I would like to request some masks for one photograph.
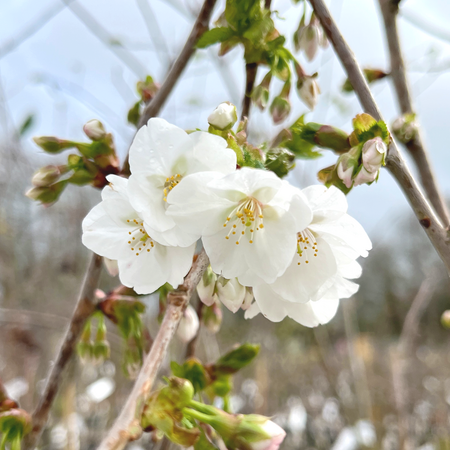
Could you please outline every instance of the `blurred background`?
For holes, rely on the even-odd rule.
[[[98,190],[69,186],[58,203],[45,209],[23,196],[36,169],[66,156],[47,156],[31,141],[32,135],[51,135],[74,140],[86,140],[81,128],[89,119],[98,118],[113,135],[120,156],[124,159],[135,130],[126,120],[127,112],[138,99],[135,84],[149,74],[160,84],[188,35],[202,2],[198,0],[40,0],[4,0],[0,6],[0,375],[10,395],[31,412],[70,316],[90,253],[81,244],[81,220],[99,199]],[[211,362],[237,342],[261,343],[262,348],[257,360],[237,377],[232,403],[235,412],[255,412],[271,416],[289,432],[282,448],[352,450],[360,448],[399,449],[408,427],[411,447],[423,450],[450,449],[450,333],[439,324],[442,312],[450,307],[449,284],[445,271],[392,177],[384,170],[377,184],[357,188],[348,195],[350,213],[364,225],[375,246],[365,262],[358,295],[343,301],[335,319],[329,325],[313,329],[304,328],[289,319],[275,325],[260,317],[245,322],[241,311],[235,315],[224,309],[223,325],[218,337],[202,329],[198,346],[198,358]],[[400,31],[415,104],[441,188],[446,195],[450,194],[448,127],[450,88],[450,3],[445,0],[404,0],[401,5]],[[122,342],[112,327],[108,334],[112,351],[112,360],[96,367],[72,362],[42,441],[45,449],[93,449],[120,409],[133,383],[120,370]],[[218,58],[216,46],[197,52],[160,114],[180,127],[207,129],[207,116],[221,101],[230,101],[240,107],[244,90],[244,66],[240,48]],[[332,0],[329,7],[362,66],[389,70],[378,2],[371,0]],[[299,56],[308,73],[318,72],[322,94],[315,112],[308,113],[307,120],[330,124],[351,131],[351,119],[361,110],[355,95],[340,92],[345,76],[330,47],[309,63]],[[336,157],[326,152],[316,161],[298,161],[288,180],[302,188],[316,182],[317,171],[335,161]],[[291,41],[302,11],[289,0],[273,0],[276,27]],[[250,141],[256,144],[275,136],[280,127],[273,126],[269,113],[252,108],[249,127]],[[389,124],[398,114],[389,78],[376,83],[372,89]],[[148,295],[146,320],[153,337],[157,330],[158,299]],[[308,110],[295,96],[288,124]],[[185,351],[180,341],[173,342],[170,358],[181,361]],[[152,447],[148,435],[129,446],[135,450]],[[119,283],[104,273],[100,287],[106,291]],[[224,9],[219,1],[212,18],[214,22]],[[168,374],[168,360],[163,371]]]

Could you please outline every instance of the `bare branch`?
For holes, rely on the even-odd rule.
[[[246,116],[248,119],[251,105],[251,95],[255,83],[257,71],[258,66],[257,63],[247,63],[246,66],[246,85],[243,102],[242,108],[241,119],[242,121]]]
[[[391,75],[402,115],[414,113],[413,104],[408,84],[404,62],[401,49],[397,25],[398,9],[398,5],[391,0],[379,0],[380,5],[385,25],[386,36],[390,55]],[[450,216],[444,199],[439,191],[436,179],[432,169],[420,130],[418,128],[418,133],[416,137],[405,145],[414,160],[419,173],[424,190],[444,226],[449,228],[450,222]]]
[[[129,441],[138,438],[141,432],[140,419],[143,407],[150,394],[158,372],[164,360],[170,343],[181,319],[183,311],[188,304],[191,296],[201,277],[209,264],[209,260],[204,249],[198,256],[182,285],[175,290],[169,293],[167,298],[168,304],[164,318],[150,351],[146,357],[144,363],[133,388],[120,414],[99,447],[99,450],[122,450]]]
[[[51,407],[60,385],[64,369],[74,353],[78,339],[82,331],[87,318],[92,314],[95,309],[95,304],[94,297],[101,271],[102,265],[102,258],[95,254],[93,254],[85,276],[79,297],[61,348],[49,374],[45,388],[38,405],[32,415],[33,430],[25,437],[25,449],[34,449],[46,424]]]
[[[389,153],[386,160],[388,169],[397,181],[404,193],[416,216],[445,265],[450,275],[450,255],[449,238],[445,229],[429,204],[402,157],[394,140],[389,147]],[[344,39],[323,0],[309,0],[315,12],[316,16],[320,21],[343,66],[364,110],[378,120],[382,120],[382,116],[374,99],[359,65],[353,53]]]

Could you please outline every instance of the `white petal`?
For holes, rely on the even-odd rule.
[[[318,235],[316,239],[318,249],[317,256],[314,256],[314,252],[309,245],[305,245],[301,258],[296,253],[291,263],[284,274],[277,279],[270,287],[287,301],[304,303],[308,302],[315,293],[337,273],[337,267],[336,260],[329,245]]]
[[[300,324],[309,327],[315,327],[321,324],[328,323],[336,314],[339,304],[339,299],[325,299],[314,302],[309,302],[305,304],[297,304],[286,302],[285,308],[288,316]]]
[[[325,239],[329,240],[329,237],[334,238],[358,252],[361,256],[366,257],[369,251],[372,247],[371,241],[362,226],[353,218],[347,214],[345,214],[337,220],[332,222],[312,223],[309,227],[310,229],[319,234]],[[332,243],[332,240],[328,242]]]
[[[163,119],[157,118],[153,118],[137,132],[130,149],[129,155],[130,169],[133,174],[143,174],[147,176],[154,174],[162,175],[167,177],[176,174],[171,171],[179,165],[179,159],[185,160],[187,152],[192,152],[192,143],[187,133],[183,130],[169,123]]]
[[[273,291],[269,285],[265,284],[266,285],[260,285],[254,288],[253,290],[256,303],[257,303],[261,313],[268,319],[273,322],[279,322],[285,318],[287,314],[284,306],[287,302],[279,295]]]
[[[258,315],[261,312],[258,305],[256,301],[245,311],[245,316],[244,314],[245,319],[251,319]]]
[[[205,132],[198,131],[189,135],[194,148],[193,153],[194,158],[189,163],[188,173],[193,173],[203,171],[213,171],[220,172],[223,174],[227,174],[235,171],[237,162],[236,153],[231,149],[227,148],[227,144],[226,140],[218,136]]]
[[[325,221],[333,221],[337,219],[347,212],[348,205],[345,195],[337,188],[333,186],[327,188],[322,185],[313,185],[301,190],[307,198],[314,214],[313,222],[317,223]]]

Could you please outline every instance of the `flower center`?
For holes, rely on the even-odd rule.
[[[170,177],[166,178],[166,180],[163,187],[164,187],[163,191],[164,195],[164,201],[167,201],[167,196],[173,188],[177,186],[181,180],[183,176],[179,174],[175,174]]]
[[[302,258],[307,265],[309,263],[308,256],[308,252],[309,254],[313,253],[314,257],[316,257],[318,252],[318,245],[315,237],[311,231],[307,228],[301,232],[297,233],[297,253],[300,259],[297,265],[301,265]]]
[[[150,237],[146,232],[143,223],[135,219],[128,219],[127,222],[134,228],[128,232],[129,236],[128,244],[130,245],[130,250],[134,252],[137,257],[144,251],[150,252],[152,247],[154,247],[154,243]]]
[[[262,204],[253,198],[247,198],[240,203],[230,214],[227,218],[223,226],[226,227],[230,224],[230,229],[227,236],[224,238],[229,239],[234,235],[238,234],[236,245],[239,245],[241,238],[245,235],[247,230],[249,231],[248,236],[250,245],[253,243],[254,236],[254,232],[264,229],[262,209],[263,209]]]

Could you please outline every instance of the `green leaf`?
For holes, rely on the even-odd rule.
[[[214,373],[223,375],[236,373],[239,370],[246,366],[256,357],[259,352],[260,346],[246,343],[242,345],[235,349],[229,352],[223,356],[213,365]]]
[[[221,43],[227,40],[232,37],[235,33],[231,28],[227,27],[217,27],[219,28],[214,28],[207,31],[200,37],[196,44],[196,48],[204,48],[208,47],[217,43]]]
[[[189,380],[192,384],[196,393],[201,391],[207,387],[208,383],[208,379],[206,371],[202,364],[196,358],[191,358],[182,365],[180,365],[173,361],[171,364],[172,371],[175,376]]]
[[[22,124],[19,128],[19,135],[22,136],[29,131],[34,124],[34,123],[35,116],[32,114],[29,115],[28,115]]]

